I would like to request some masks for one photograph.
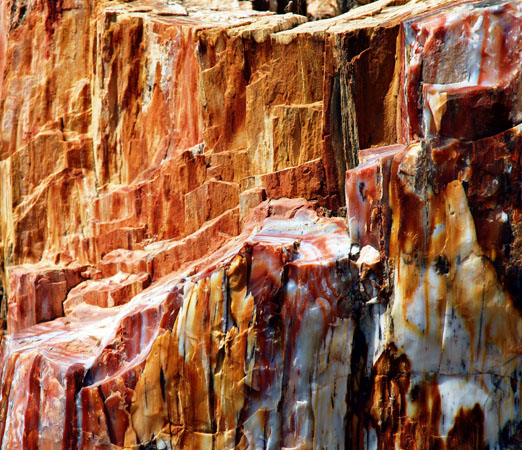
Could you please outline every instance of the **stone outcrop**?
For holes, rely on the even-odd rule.
[[[3,337],[0,350],[0,440],[4,449],[260,448],[447,449],[517,448],[521,446],[520,386],[522,367],[522,190],[520,77],[522,8],[517,2],[377,1],[332,18],[308,22],[304,16],[251,11],[249,2],[34,0],[9,0],[0,5],[0,233]],[[275,3],[264,9],[293,10]]]

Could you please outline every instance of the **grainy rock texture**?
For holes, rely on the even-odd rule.
[[[54,0],[5,0],[0,6],[0,309],[4,332],[0,349],[0,440],[2,449],[279,449],[470,449],[522,447],[522,329],[522,8],[517,1],[478,2],[378,0],[333,18],[308,22],[298,2],[265,4],[282,14],[251,11],[250,2]],[[308,13],[315,17],[335,16],[348,5],[308,2]]]

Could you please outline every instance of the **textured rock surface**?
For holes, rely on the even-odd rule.
[[[518,448],[522,445],[520,401],[522,373],[522,140],[520,78],[522,8],[517,2],[377,1],[334,18],[310,22],[300,15],[252,12],[246,2],[81,1],[5,1],[0,7],[0,233],[3,337],[0,353],[0,438],[4,449],[252,448],[457,449]]]

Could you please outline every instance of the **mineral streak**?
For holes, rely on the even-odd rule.
[[[522,337],[522,106],[521,102],[522,6],[516,1],[475,2],[379,0],[334,18],[310,22],[300,15],[251,12],[248,3],[184,1],[7,0],[0,5],[0,186],[1,311],[6,325],[0,348],[0,440],[2,449],[160,449],[233,448],[472,449],[521,447]]]

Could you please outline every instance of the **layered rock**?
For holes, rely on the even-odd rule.
[[[124,306],[78,304],[67,316],[5,337],[2,356],[2,374],[3,446],[29,448],[72,448],[79,443],[81,448],[109,448],[113,445],[130,448],[153,441],[157,447],[203,447],[227,448],[255,446],[306,446],[313,442],[328,447],[334,444],[343,428],[347,377],[350,372],[350,359],[343,356],[350,348],[354,327],[351,295],[361,296],[357,265],[349,259],[351,243],[341,219],[320,219],[300,202],[287,201],[271,205],[273,215],[264,222],[260,230],[229,244],[227,253],[202,272],[170,278],[137,295]],[[28,393],[14,388],[22,385],[28,386]],[[316,376],[320,386],[309,385]],[[7,411],[26,411],[19,415]],[[35,401],[41,408],[31,408]]]
[[[521,445],[517,437],[520,420],[518,383],[521,363],[520,260],[520,125],[510,128],[517,121],[517,64],[510,70],[496,70],[488,59],[499,57],[504,65],[516,61],[520,52],[510,30],[518,28],[522,10],[517,3],[459,6],[404,23],[405,61],[403,75],[405,82],[399,102],[400,137],[411,143],[366,150],[360,153],[363,164],[346,173],[347,215],[351,237],[378,248],[387,261],[390,303],[385,314],[392,325],[388,328],[387,347],[374,364],[370,415],[376,425],[375,439],[378,447],[422,448],[436,446],[451,448],[515,448]],[[501,55],[491,50],[491,44],[504,49]],[[382,408],[394,411],[383,420]]]
[[[7,330],[1,349],[0,433],[3,448],[485,448],[520,447],[520,383],[522,258],[519,76],[521,8],[516,2],[456,4],[450,1],[402,2],[381,0],[332,19],[306,23],[304,17],[250,12],[244,5],[150,2],[6,2],[0,13],[1,122],[1,237]],[[346,219],[325,218],[346,206]]]

